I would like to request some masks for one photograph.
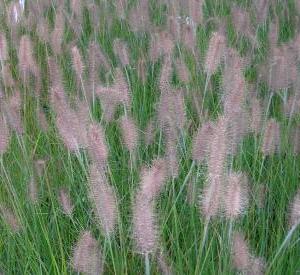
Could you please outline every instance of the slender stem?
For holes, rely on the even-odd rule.
[[[191,165],[188,173],[185,178],[179,193],[178,192],[178,196],[180,195],[183,190],[184,187],[187,183],[190,177],[192,172],[195,165],[195,161],[193,161]],[[175,198],[178,199],[178,198],[179,197]]]
[[[205,85],[202,102],[201,110],[201,114],[203,114],[204,103],[207,92],[208,85],[211,75],[209,74],[207,74]]]
[[[260,168],[259,173],[258,181],[259,180],[260,180],[262,173],[265,161],[265,156],[263,156],[263,157]]]
[[[150,275],[150,266],[149,255],[147,252],[145,255],[145,275]]]
[[[110,254],[112,258],[112,262],[115,275],[116,274],[117,274],[115,263],[113,257],[114,259],[113,255],[113,251],[111,243],[111,239],[110,236],[106,236],[105,241],[105,243],[108,243],[109,249]]]
[[[210,218],[209,218],[207,219],[206,219],[204,227],[203,235],[201,243],[200,252],[200,256],[202,255],[203,249],[205,245],[207,239],[208,229],[209,224],[210,220]]]
[[[192,173],[193,169],[195,165],[195,161],[193,161],[190,167],[190,169],[187,175],[184,180],[184,182],[183,182],[175,200],[173,203],[172,207],[166,219],[165,220],[165,224],[166,224],[172,212],[176,206],[176,204],[186,185]]]
[[[199,263],[202,257],[204,247],[207,239],[209,223],[210,222],[210,218],[209,218],[205,220],[204,229],[202,239],[200,246],[199,255],[198,253],[199,260],[197,260],[196,271],[195,269],[195,274],[200,274],[202,273],[202,269],[199,273],[199,269],[200,267],[198,263]],[[202,267],[203,269],[203,266]]]
[[[231,240],[233,225],[233,219],[230,219],[228,230],[228,244],[230,244]]]
[[[291,124],[293,115],[295,108],[296,102],[298,99],[299,98],[295,95],[294,94],[293,104],[292,102],[292,107],[289,113],[288,128],[289,131]],[[286,102],[285,103],[286,105]]]
[[[267,274],[269,270],[270,270],[276,259],[277,259],[281,252],[285,247],[288,243],[292,236],[294,232],[300,223],[293,225],[292,228],[291,228],[286,236],[286,237],[277,251],[277,252],[274,257],[267,269],[266,274]]]

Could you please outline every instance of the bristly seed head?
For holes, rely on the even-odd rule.
[[[129,65],[130,63],[130,59],[128,51],[128,47],[127,46],[124,42],[119,39],[115,39],[117,40],[114,40],[113,47],[115,55],[118,56],[119,59],[121,63],[124,67]]]
[[[123,142],[125,146],[131,154],[132,153],[135,151],[135,150],[138,144],[139,139],[139,135],[137,127],[133,119],[127,116],[122,116],[120,119],[120,127],[122,132]]]
[[[104,130],[102,128],[100,124],[93,123],[91,123],[88,129],[88,151],[91,157],[95,163],[102,167],[106,164],[108,157],[108,151],[106,143],[105,138]]]
[[[73,66],[73,68],[76,74],[76,77],[80,80],[81,77],[83,73],[84,67],[84,66],[81,55],[78,48],[75,46],[73,47],[72,47],[71,51]]]
[[[156,221],[154,203],[149,201],[145,199],[142,193],[138,193],[135,203],[133,207],[133,236],[135,241],[135,245],[138,252],[142,254],[147,254],[155,252],[157,247],[158,237],[158,233]]]
[[[251,261],[251,254],[249,250],[248,245],[246,242],[243,234],[239,232],[234,232],[233,236],[232,251],[233,262],[234,268],[235,268],[239,271],[244,272],[248,272]]]
[[[238,218],[246,209],[248,204],[249,197],[248,199],[248,187],[247,180],[246,176],[241,173],[235,173],[233,172],[228,175],[227,180],[227,184],[225,189],[224,200],[224,205],[225,217],[229,219],[234,219]]]
[[[280,128],[279,123],[273,118],[268,121],[264,132],[263,141],[262,145],[261,150],[264,156],[272,155],[273,154],[279,150],[280,142]]]
[[[72,204],[69,191],[65,188],[61,188],[59,191],[58,198],[60,204],[62,208],[64,214],[68,216],[71,216],[74,208],[73,204]]]
[[[143,194],[143,197],[150,201],[151,201],[157,197],[164,186],[167,175],[167,165],[164,159],[157,159],[155,160],[154,160],[151,167],[147,169],[145,169],[141,172],[140,193]]]
[[[8,54],[7,43],[6,38],[4,33],[0,33],[0,61],[2,61],[2,62],[8,59]]]
[[[300,224],[300,189],[299,189],[292,202],[290,209],[290,216],[289,223],[291,227]]]
[[[73,268],[77,273],[82,272],[88,275],[99,275],[103,273],[103,265],[101,252],[98,246],[97,240],[92,236],[91,232],[87,231],[83,231],[80,236],[74,249],[73,256],[71,262]]]
[[[0,156],[2,156],[7,150],[9,145],[10,137],[10,133],[9,129],[5,116],[0,111]]]
[[[112,186],[110,186],[106,177],[105,172],[101,168],[99,168],[93,163],[90,168],[89,192],[89,196],[90,200],[93,204],[94,208],[94,212],[97,219],[97,221],[100,225],[104,235],[107,237],[111,236],[113,233],[116,225],[118,214],[117,200],[115,192]]]
[[[192,157],[194,161],[200,162],[204,161],[207,157],[209,152],[210,146],[210,142],[212,138],[214,129],[212,122],[204,122],[199,128],[193,139],[193,144]]]
[[[205,71],[209,76],[216,72],[217,69],[222,60],[223,57],[225,53],[226,43],[226,39],[224,35],[220,32],[217,32],[213,33],[209,43],[209,46],[206,54],[206,58],[204,67]]]

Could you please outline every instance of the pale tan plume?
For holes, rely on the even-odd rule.
[[[116,56],[118,56],[119,59],[122,66],[128,66],[130,63],[129,51],[127,46],[125,42],[119,39],[115,39],[113,43],[113,49]]]
[[[131,103],[131,96],[129,84],[124,76],[123,72],[121,68],[116,68],[115,73],[115,80],[114,87],[115,91],[120,103],[124,104],[127,107],[129,107]]]
[[[196,29],[193,25],[184,23],[186,24],[181,24],[181,36],[180,40],[183,45],[194,54],[196,54],[196,42],[197,44],[196,37]]]
[[[172,266],[168,261],[166,258],[166,255],[165,255],[162,250],[158,255],[157,258],[158,265],[160,270],[163,275],[170,275],[174,274],[174,272]]]
[[[294,94],[296,95],[291,95],[286,102],[284,102],[282,110],[285,115],[290,119],[296,115],[299,114],[300,110],[300,98],[298,93]]]
[[[74,17],[75,15],[79,20],[80,22],[81,20],[82,13],[83,7],[83,2],[80,0],[71,0],[70,2],[70,6]]]
[[[300,1],[298,0],[295,1],[295,2],[298,13],[300,13]]]
[[[260,76],[269,86],[270,89],[274,91],[288,88],[292,85],[296,83],[298,74],[297,71],[297,53],[292,45],[287,44],[283,44],[280,46],[274,47],[270,52],[269,57],[268,55],[267,63],[259,68]]]
[[[2,76],[2,80],[4,87],[9,88],[13,88],[15,86],[15,82],[12,75],[11,65],[9,64],[3,64],[2,69],[0,75],[1,78]]]
[[[251,270],[249,271],[249,275],[263,275],[265,274],[266,262],[264,258],[260,257],[252,257],[251,262]]]
[[[222,60],[225,53],[226,43],[226,39],[222,32],[214,32],[211,37],[206,55],[205,63],[204,65],[204,69],[207,74],[207,75],[211,75],[216,72],[216,71]]]
[[[81,55],[77,46],[75,46],[71,48],[72,62],[74,72],[75,70],[77,82],[77,87],[80,87],[82,76],[84,70],[84,66]]]
[[[273,118],[272,118],[270,119],[269,119],[266,125],[263,137],[263,143],[262,141],[261,151],[264,156],[272,155],[277,152],[279,151],[280,141],[280,127],[278,122]]]
[[[227,120],[225,116],[220,116],[216,122],[211,140],[210,149],[208,159],[208,180],[218,181],[220,184],[223,179],[224,173],[224,169],[226,165],[226,161],[228,145],[227,134]]]
[[[149,146],[150,145],[154,142],[156,129],[155,128],[155,123],[153,119],[151,119],[148,123],[145,130],[144,134],[144,138],[145,144]]]
[[[129,17],[129,22],[131,29],[135,32],[145,32],[149,30],[151,26],[150,23],[149,7],[148,0],[141,0],[143,1],[138,1],[138,3],[135,7],[130,10]]]
[[[151,37],[150,52],[150,57],[152,61],[154,61],[158,59],[161,55],[165,55],[167,57],[165,58],[170,58],[174,47],[174,43],[173,39],[170,34],[165,31],[160,31],[153,33]]]
[[[24,130],[24,129],[21,116],[21,109],[22,103],[20,93],[19,91],[16,91],[13,95],[8,98],[3,104],[3,108],[5,117],[8,124],[11,129],[15,131],[19,134],[23,134]]]
[[[139,193],[136,197],[135,202],[133,206],[133,235],[136,249],[138,253],[145,254],[154,253],[157,248],[158,242],[158,229],[156,220],[155,213],[154,203],[149,201],[143,197],[143,194]]]
[[[56,126],[64,144],[70,151],[76,151],[80,148],[84,148],[87,147],[87,123],[86,118],[88,115],[86,114],[87,110],[83,113],[83,109],[79,108],[77,112],[71,108],[69,103],[65,95],[62,87],[57,86],[52,88],[50,98],[51,105],[54,110],[56,114]]]
[[[61,207],[64,214],[68,216],[71,216],[74,208],[74,204],[73,206],[70,196],[70,192],[65,188],[61,188],[59,191],[58,195],[58,199]]]
[[[3,220],[10,228],[13,232],[17,232],[21,230],[22,228],[20,221],[16,214],[10,209],[2,205],[0,205],[0,213]]]
[[[36,159],[38,160],[34,160],[34,170],[37,176],[40,178],[44,175],[46,169],[47,161],[46,159]]]
[[[103,112],[103,117],[105,121],[109,122],[113,120],[116,109],[118,105],[123,104],[125,107],[129,107],[131,102],[131,96],[130,92],[129,87],[125,79],[121,70],[117,68],[115,74],[115,80],[114,85],[107,87],[100,85],[96,88],[96,93],[97,97],[99,97],[101,105]]]
[[[224,211],[225,217],[232,220],[237,218],[243,214],[247,208],[249,199],[248,192],[248,186],[247,177],[241,173],[231,172],[227,177],[227,181],[225,189],[224,198]]]
[[[195,25],[201,24],[203,21],[203,0],[188,0],[188,2],[189,14],[192,20]]]
[[[138,145],[139,140],[139,136],[138,129],[134,120],[133,119],[133,118],[126,116],[122,116],[120,119],[120,128],[121,130],[123,143],[129,152],[132,153],[135,151]]]
[[[181,23],[176,15],[169,14],[167,18],[167,29],[169,33],[170,33],[174,41],[179,41],[181,37],[181,31],[182,33],[181,27]]]
[[[86,4],[86,8],[88,9],[90,17],[91,22],[95,30],[99,29],[99,25],[101,24],[100,15],[101,17],[101,9],[97,3],[93,2],[87,2]]]
[[[208,164],[208,173],[204,189],[200,197],[200,201],[202,212],[204,216],[207,220],[220,214],[221,206],[221,201],[223,194],[225,180],[225,176],[224,176],[226,164],[227,150],[228,149],[227,142],[227,121],[225,117],[221,115],[216,122],[211,140],[210,147],[207,164]]]
[[[161,70],[161,73],[159,83],[159,88],[161,93],[166,93],[170,92],[171,88],[170,82],[170,78],[172,70],[171,63],[171,58],[170,56],[166,56],[164,59]]]
[[[182,90],[177,90],[173,91],[166,91],[162,92],[159,103],[157,109],[157,114],[160,127],[164,128],[165,127],[178,130],[179,131],[183,130],[184,126],[186,122],[186,116],[185,109],[186,109],[184,101],[183,92]]]
[[[146,254],[153,253],[157,249],[159,236],[158,229],[157,220],[155,210],[155,199],[159,194],[164,186],[167,174],[166,163],[161,159],[156,159],[152,164],[151,168],[146,168],[142,169],[141,174],[141,181],[139,185],[139,188],[135,197],[135,201],[132,208],[133,214],[133,236],[135,243],[136,251],[142,254]]]
[[[268,14],[270,3],[270,1],[268,0],[256,0],[252,2],[255,9],[257,21],[261,24],[266,21]]]
[[[98,85],[96,89],[96,94],[100,101],[102,109],[102,114],[104,121],[109,122],[110,122],[114,119],[114,115],[117,107],[120,103],[118,96],[118,94],[114,87],[105,87],[101,85]]]
[[[124,20],[125,18],[126,20],[126,16],[125,12],[127,7],[127,0],[117,0],[116,3],[116,12],[118,17]]]
[[[36,76],[38,75],[39,70],[33,55],[33,49],[30,37],[27,35],[23,35],[20,40],[19,50],[18,53],[19,65],[20,73],[23,78],[24,81],[27,81],[28,75],[30,73],[31,73]]]
[[[8,59],[8,53],[7,42],[6,37],[4,33],[0,33],[0,61],[2,62]]]
[[[78,151],[80,147],[78,139],[75,134],[73,129],[74,129],[71,124],[76,120],[76,117],[72,115],[73,114],[69,112],[63,115],[59,114],[56,117],[56,126],[58,130],[58,132],[64,144],[69,151],[74,152]],[[78,129],[80,128],[78,127],[74,127]]]
[[[47,132],[49,128],[49,125],[45,114],[43,110],[39,109],[38,111],[37,120],[38,118],[38,123],[43,132]]]
[[[262,114],[263,116],[262,107],[259,99],[255,97],[253,97],[251,98],[250,107],[251,108],[250,115],[250,128],[253,133],[257,135],[261,132],[262,124]]]
[[[255,35],[255,30],[251,23],[250,14],[245,10],[241,8],[236,5],[235,4],[232,8],[232,16],[233,24],[237,33],[240,35],[243,35],[250,39],[254,44],[258,44],[257,43]]]
[[[16,30],[16,26],[22,21],[23,17],[23,13],[22,8],[19,2],[11,1],[7,7],[7,22],[10,27],[14,31]]]
[[[77,133],[78,138],[83,149],[84,148],[88,147],[88,126],[91,122],[92,121],[89,107],[88,103],[84,100],[77,99],[76,102],[76,107],[74,110],[75,114],[76,114],[79,126],[82,130],[81,132]]]
[[[69,105],[68,101],[63,88],[62,86],[58,84],[59,85],[53,85],[50,92],[50,103],[55,112],[59,113],[64,111],[64,110],[68,109]],[[59,73],[55,71],[55,75],[57,73]]]
[[[28,182],[27,193],[29,200],[34,204],[36,204],[38,201],[38,185],[36,179],[35,180],[34,176],[31,176]]]
[[[209,122],[204,122],[199,128],[194,137],[193,142],[192,155],[192,159],[198,162],[201,162],[207,159],[210,147],[210,142],[213,135],[214,128],[212,122],[208,121]]]
[[[74,246],[73,255],[71,261],[72,266],[74,270],[78,272],[82,272],[88,275],[98,275],[103,274],[103,265],[102,254],[99,247],[97,240],[93,237],[91,231],[83,231],[80,235],[75,247]]]
[[[42,17],[43,18],[40,18],[38,22],[36,31],[39,38],[43,43],[49,43],[50,41],[50,29],[46,18]]]
[[[108,158],[108,150],[105,138],[105,134],[104,130],[101,126],[100,124],[95,123],[91,123],[88,128],[88,150],[89,154],[95,163],[102,167],[105,166]]]
[[[244,138],[249,132],[249,127],[250,123],[249,119],[249,115],[246,110],[244,110],[240,112],[242,113],[232,114],[233,115],[227,117],[228,121],[227,131],[228,147],[228,154],[234,155],[237,154],[242,144],[242,142]]]
[[[225,67],[223,71],[223,77],[222,84],[224,91],[223,102],[226,103],[226,97],[236,98],[235,101],[241,103],[245,95],[246,89],[246,83],[244,77],[243,71],[246,66],[247,62],[247,58],[242,58],[236,50],[232,48],[227,48],[225,53]],[[224,106],[225,111],[227,106]],[[233,100],[229,100],[229,102],[231,101]]]
[[[54,28],[50,36],[50,42],[53,52],[57,55],[61,54],[62,52],[62,47],[64,31],[65,20],[64,17],[62,10],[58,11],[57,12],[55,18],[55,23]]]
[[[300,127],[299,125],[293,129],[292,130],[291,132],[290,143],[292,146],[292,151],[295,156],[299,154],[300,152]]]
[[[275,21],[270,22],[269,28],[268,39],[270,49],[271,53],[277,47],[279,32],[279,24],[278,19],[273,20]]]
[[[181,57],[180,59],[177,59],[175,65],[180,81],[185,82],[185,83],[189,82],[190,78],[190,73],[184,61]]]
[[[297,34],[294,40],[291,42],[296,54],[297,60],[298,62],[300,59],[300,34]]]
[[[232,255],[233,265],[236,270],[243,272],[247,272],[249,269],[251,262],[251,255],[250,250],[243,234],[239,232],[234,232],[233,236],[232,247]]]
[[[265,265],[265,261],[263,258],[254,256],[250,251],[250,249],[247,242],[246,242],[244,234],[240,232],[234,232],[233,234],[232,249],[232,255],[233,267],[240,272],[244,274],[255,275],[263,275],[264,273]]]
[[[49,76],[50,84],[52,87],[63,87],[62,74],[58,64],[54,57],[49,57],[47,61],[48,65],[48,72]]]
[[[291,204],[290,209],[289,225],[292,227],[300,224],[300,190],[298,190],[298,191],[294,197]]]
[[[219,180],[209,179],[205,184],[204,188],[201,195],[200,196],[200,203],[201,211],[206,220],[208,220],[220,214],[221,201],[222,197],[222,193],[223,191],[222,186]]]
[[[51,104],[53,108],[56,113],[56,126],[58,130],[60,136],[64,144],[68,150],[73,151],[77,151],[80,146],[77,134],[81,131],[76,115],[71,109],[67,101],[62,88],[60,87],[53,87],[51,92],[50,99]]]
[[[171,178],[177,178],[179,174],[180,165],[179,160],[177,149],[177,142],[176,133],[175,135],[169,130],[167,130],[166,137],[166,141],[165,158],[167,163],[168,169],[168,173]]]
[[[89,80],[91,83],[92,88],[96,88],[95,87],[98,82],[99,74],[99,68],[100,66],[105,68],[105,70],[109,70],[110,66],[106,56],[100,48],[97,42],[91,41],[89,45],[88,54],[88,64],[87,64],[89,71]]]
[[[117,199],[115,191],[113,187],[109,183],[105,173],[101,168],[94,164],[90,165],[89,186],[89,197],[91,202],[92,202],[97,222],[100,226],[105,237],[110,237],[114,232],[116,226],[118,214],[118,210]]]
[[[0,156],[2,156],[7,150],[9,145],[10,139],[10,133],[9,129],[5,116],[0,111]]]
[[[152,163],[151,167],[143,169],[141,172],[141,178],[139,194],[142,194],[143,197],[150,201],[151,201],[156,198],[161,191],[165,184],[165,183],[167,176],[167,164],[164,159],[155,159]]]

